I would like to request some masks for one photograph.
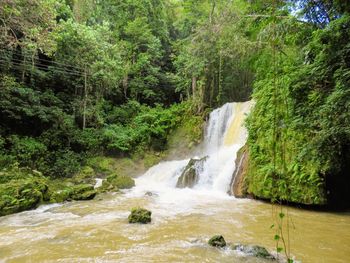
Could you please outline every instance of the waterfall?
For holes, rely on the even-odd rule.
[[[244,126],[244,120],[251,107],[252,103],[250,101],[239,103],[228,103],[217,109],[211,112],[205,132],[204,143],[204,149],[200,157],[207,157],[201,163],[200,169],[196,168],[198,179],[196,185],[194,185],[193,190],[213,191],[226,193],[229,189],[230,184],[235,167],[235,162],[237,151],[245,144],[247,136],[247,132]],[[136,183],[139,188],[146,190],[156,190],[162,187],[175,188],[178,179],[189,163],[190,159],[181,160],[162,162],[152,167],[142,176],[137,179]],[[199,160],[198,156],[194,158]]]

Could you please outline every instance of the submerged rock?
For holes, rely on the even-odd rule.
[[[208,243],[210,246],[217,247],[224,247],[226,246],[226,242],[223,236],[221,235],[217,235],[213,236],[213,237],[209,239]]]
[[[207,156],[200,159],[190,159],[189,163],[187,165],[181,175],[178,179],[176,186],[178,188],[183,188],[187,187],[191,188],[198,183],[199,178],[199,174],[202,170],[203,169],[203,165],[207,158]]]
[[[261,258],[274,260],[275,258],[274,256],[269,253],[267,249],[261,246],[255,245],[250,245],[236,244],[232,246],[232,249],[243,253],[250,256]]]
[[[128,222],[131,223],[137,223],[146,224],[151,222],[151,216],[152,212],[146,209],[142,208],[134,208],[131,210],[131,214],[128,217]]]
[[[147,191],[145,194],[145,196],[150,196],[150,197],[154,196],[158,196],[158,194],[150,191]]]

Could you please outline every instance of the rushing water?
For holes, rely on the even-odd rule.
[[[42,206],[38,209],[0,218],[0,261],[9,262],[265,262],[260,259],[250,258],[229,249],[222,250],[209,247],[206,243],[209,237],[215,234],[222,234],[227,241],[262,245],[273,251],[275,245],[273,238],[274,232],[270,227],[274,220],[272,206],[258,201],[237,199],[226,194],[234,167],[234,161],[237,151],[245,142],[246,132],[242,126],[245,114],[249,111],[250,102],[227,104],[211,113],[207,129],[204,149],[199,157],[208,156],[200,172],[198,184],[192,189],[175,189],[176,182],[189,160],[180,160],[163,162],[153,167],[143,175],[136,179],[136,187],[121,194],[107,194],[91,201],[77,202]],[[326,213],[301,210],[293,208],[283,208],[288,211],[291,253],[298,260],[304,262],[348,262],[350,257],[350,213]],[[133,225],[127,223],[127,217],[131,208],[137,206],[141,206],[152,210],[152,223],[148,225]]]

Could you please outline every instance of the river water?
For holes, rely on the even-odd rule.
[[[175,187],[178,178],[188,163],[188,159],[163,162],[153,167],[143,175],[136,179],[136,187],[121,193],[111,193],[100,196],[91,201],[74,202],[41,206],[37,209],[0,218],[0,262],[239,262],[266,262],[260,259],[252,258],[230,249],[219,249],[208,247],[207,242],[212,235],[222,234],[228,242],[262,245],[272,252],[276,245],[273,239],[275,232],[270,227],[275,221],[276,208],[269,204],[247,199],[237,199],[227,194],[233,171],[236,152],[245,142],[246,132],[242,125],[245,114],[250,110],[251,102],[227,104],[211,113],[203,146],[199,157],[208,156],[204,164],[198,172],[200,181],[192,188],[179,189]],[[336,213],[316,212],[284,207],[284,212],[287,216],[289,227],[284,227],[286,240],[289,236],[292,257],[301,262],[350,262],[350,213]],[[128,224],[127,219],[130,209],[139,206],[152,210],[152,223],[146,225]]]

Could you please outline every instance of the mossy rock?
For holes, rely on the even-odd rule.
[[[119,176],[118,176],[112,180],[112,184],[119,188],[120,189],[129,189],[135,186],[135,182],[132,178],[128,176],[121,175]]]
[[[116,174],[118,173],[114,173],[109,176],[103,181],[102,185],[99,190],[101,192],[112,191],[116,191],[119,189],[129,189],[135,186],[135,182],[130,176],[120,175]]]
[[[64,188],[66,189],[56,191],[52,193],[50,199],[50,203],[62,203],[62,202],[71,200],[70,197],[71,193],[71,189],[68,188]]]
[[[226,242],[223,236],[221,235],[215,235],[209,239],[208,243],[210,246],[217,247],[224,247],[226,246]]]
[[[72,200],[90,200],[94,198],[97,192],[96,191],[92,185],[86,184],[82,184],[80,185],[76,185],[72,187],[71,194],[70,196]]]
[[[43,200],[48,190],[48,187],[43,181],[30,178],[26,180],[13,180],[7,183],[0,185],[0,216],[2,216],[14,213],[36,208]]]
[[[56,191],[52,193],[50,200],[51,203],[60,203],[65,201],[78,200],[89,200],[93,199],[96,195],[96,191],[92,185],[88,184],[80,184],[78,185],[68,186],[61,190]]]
[[[85,166],[73,177],[73,181],[80,184],[84,183],[87,184],[94,184],[95,182],[96,173],[95,173],[94,169],[89,166]]]
[[[146,224],[151,222],[151,216],[152,212],[146,209],[142,208],[134,208],[131,210],[131,214],[128,217],[128,222],[131,223],[137,223]]]
[[[207,158],[207,156],[200,159],[190,159],[184,170],[181,175],[178,179],[176,186],[178,188],[183,188],[187,187],[191,188],[195,186],[198,182],[199,178],[199,173],[203,170],[203,166]]]
[[[0,184],[8,183],[12,181],[25,180],[31,179],[36,180],[34,179],[46,181],[45,180],[47,179],[42,175],[42,173],[36,170],[32,170],[28,168],[21,168],[16,165],[14,165],[11,167],[5,168],[0,171]]]
[[[261,246],[255,245],[250,245],[236,244],[232,246],[233,251],[234,250],[239,251],[247,255],[260,258],[269,259],[273,260],[275,257],[269,253],[267,249]]]

